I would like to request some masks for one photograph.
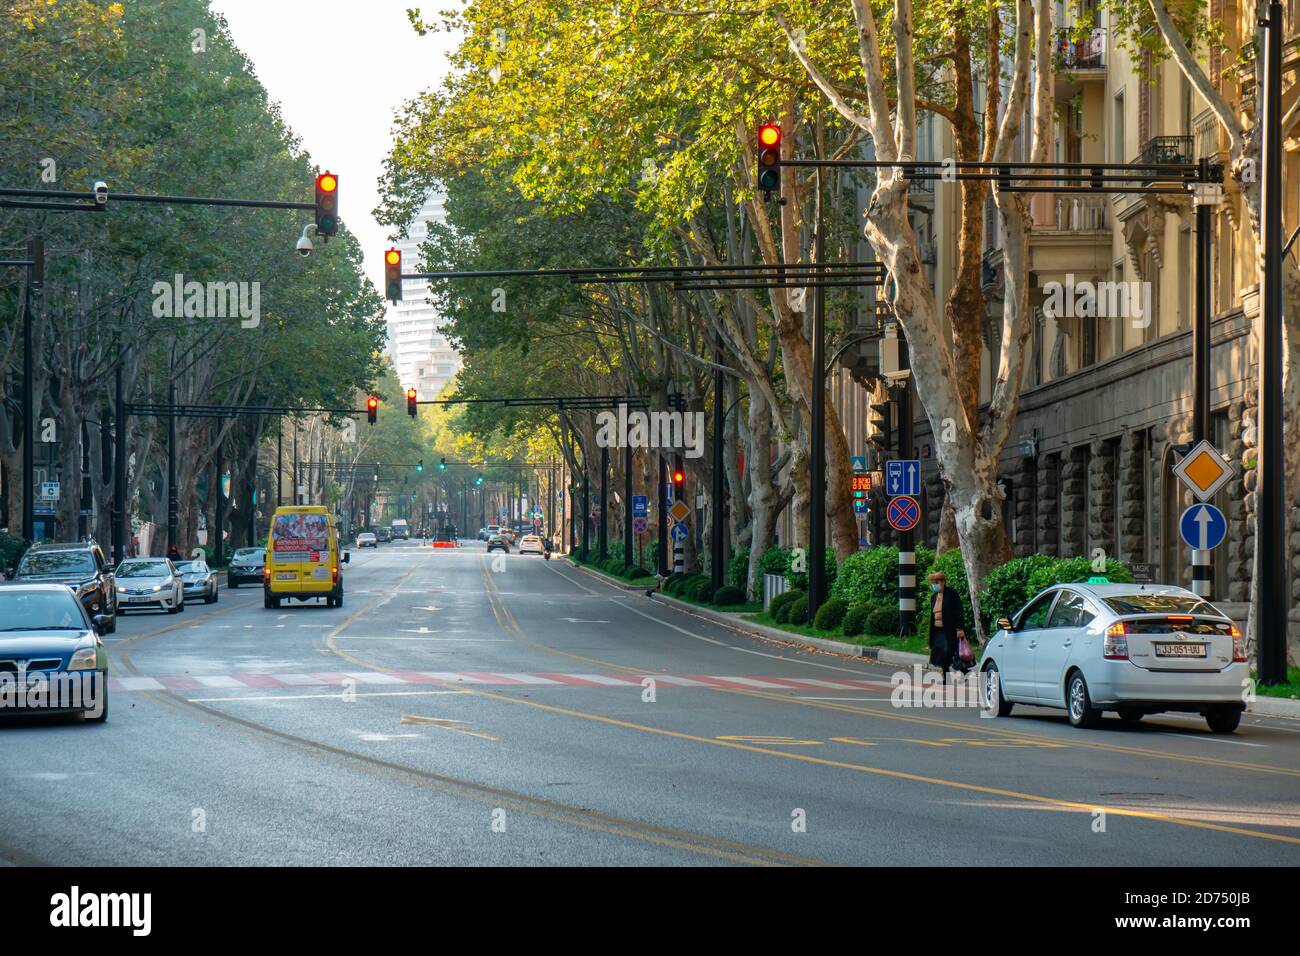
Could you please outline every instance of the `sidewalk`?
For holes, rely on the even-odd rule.
[[[888,664],[909,666],[915,664],[928,665],[927,655],[859,645],[831,639],[808,637],[743,619],[741,613],[720,611],[687,603],[659,593],[651,593],[651,598],[686,612],[750,635],[796,647],[802,646]],[[1257,695],[1255,701],[1247,705],[1246,713],[1251,715],[1300,719],[1300,700],[1295,700]]]

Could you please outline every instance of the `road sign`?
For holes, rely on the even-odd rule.
[[[1192,505],[1182,513],[1179,524],[1180,533],[1183,540],[1189,547],[1201,550],[1213,549],[1221,543],[1226,535],[1227,529],[1226,519],[1222,511],[1213,505],[1201,503]]]
[[[1232,467],[1208,441],[1203,440],[1191,449],[1173,468],[1174,475],[1187,486],[1200,501],[1207,501],[1225,483],[1233,477],[1234,471]]]
[[[890,500],[887,512],[887,518],[890,525],[897,531],[903,532],[911,530],[918,524],[920,515],[919,502],[913,497],[906,495],[899,495]]]
[[[56,481],[41,482],[40,491],[40,498],[47,499],[57,500],[60,496],[60,483]]]
[[[856,473],[851,476],[851,489],[854,493],[854,498],[865,498],[867,494],[872,490],[873,486],[872,476],[870,474]]]
[[[869,508],[869,502],[865,499],[854,499],[853,504],[854,512],[857,514],[864,514],[868,512]]]
[[[669,509],[669,514],[675,522],[681,523],[690,515],[690,507],[684,502],[678,499]]]
[[[633,518],[633,530],[636,535],[644,534],[647,528],[647,521],[645,517],[638,516]]]
[[[686,525],[682,523],[678,523],[673,526],[671,530],[671,535],[675,541],[685,541],[689,535],[689,531]]]
[[[643,517],[648,515],[648,496],[644,495],[634,495],[632,498],[632,509],[634,517]]]
[[[851,470],[856,473],[868,471],[867,470],[866,456],[856,455],[851,457]]]
[[[886,463],[885,478],[885,491],[888,496],[916,496],[920,494],[920,461],[916,459],[890,461]]]

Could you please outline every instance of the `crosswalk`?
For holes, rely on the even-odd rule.
[[[697,689],[800,690],[890,690],[891,684],[878,680],[841,679],[833,680],[806,678],[696,675],[482,672],[376,671],[287,672],[202,675],[123,676],[110,678],[109,689],[130,692],[253,689],[278,689],[318,687],[441,685],[469,685],[555,687],[642,687],[647,680],[674,687]]]

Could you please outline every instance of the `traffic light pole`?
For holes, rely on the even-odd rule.
[[[826,529],[825,474],[825,413],[824,312],[825,306],[824,289],[819,284],[814,290],[812,322],[812,366],[810,432],[811,481],[809,495],[808,622],[811,626],[824,599],[825,583],[825,533]],[[819,166],[815,173],[815,217],[814,258],[819,265],[825,261],[825,218],[823,204],[821,170]]]
[[[178,546],[178,496],[176,486],[176,442],[175,387],[174,381],[169,386],[168,440],[167,481],[167,538],[169,550],[174,546]]]
[[[711,590],[715,592],[722,587],[725,581],[725,562],[724,543],[725,453],[724,430],[726,410],[724,406],[725,396],[724,375],[722,365],[724,345],[721,334],[716,334],[715,339],[714,402],[713,470],[711,496],[711,559],[710,576]]]
[[[599,496],[600,520],[598,524],[598,560],[603,561],[608,557],[607,547],[608,543],[607,529],[608,499],[608,448],[602,446],[601,451],[600,494]]]
[[[33,379],[34,375],[33,336],[33,311],[43,302],[44,256],[43,240],[33,237],[27,242],[27,257],[30,262],[27,287],[28,302],[24,314],[23,338],[24,346],[22,406],[24,418],[22,433],[22,443],[24,460],[23,481],[23,526],[28,542],[35,541],[34,497],[35,493],[34,474],[34,449],[33,436],[35,419]]]
[[[1283,449],[1283,364],[1284,360],[1282,259],[1283,255],[1283,213],[1285,198],[1282,189],[1283,131],[1282,71],[1283,67],[1283,20],[1281,4],[1275,0],[1268,4],[1264,49],[1262,131],[1262,242],[1264,255],[1261,284],[1262,326],[1260,357],[1258,466],[1260,470],[1256,520],[1257,536],[1255,586],[1259,603],[1257,617],[1257,669],[1259,682],[1266,685],[1286,681],[1289,600],[1285,484]]]
[[[1210,301],[1211,279],[1211,204],[1202,197],[1194,197],[1196,230],[1196,247],[1195,324],[1192,340],[1193,399],[1193,445],[1206,441],[1212,441],[1210,412],[1211,383],[1211,308]],[[1212,598],[1212,550],[1192,548],[1192,591],[1207,600]],[[1203,180],[1209,161],[1202,157],[1201,162]]]
[[[126,418],[124,400],[124,373],[120,348],[115,372],[114,445],[113,478],[112,543],[115,566],[124,559],[128,537],[126,490]]]
[[[209,536],[212,552],[214,565],[219,565],[223,563],[223,539],[222,535],[224,504],[223,498],[221,453],[222,445],[219,434],[220,430],[220,422],[216,426],[219,435],[214,443],[213,475],[214,487],[214,520]]]
[[[629,443],[625,448],[624,462],[625,468],[624,521],[624,569],[631,568],[634,562],[633,545],[633,510],[632,503],[633,481],[633,450]]]
[[[898,580],[899,636],[911,638],[916,632],[917,590],[915,549],[916,533],[914,528],[899,533]],[[913,415],[910,381],[910,376],[903,379],[901,391],[898,400],[898,451],[900,460],[911,460],[914,456]],[[910,369],[910,355],[905,332],[900,327],[899,350],[899,370]]]
[[[657,510],[658,520],[658,548],[657,573],[661,576],[666,576],[668,572],[668,541],[667,488],[669,477],[665,457],[659,453],[657,471],[658,497],[658,506]]]

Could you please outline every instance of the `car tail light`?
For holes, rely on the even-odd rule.
[[[1233,643],[1233,662],[1247,662],[1246,645],[1244,637],[1239,629],[1235,625],[1231,625],[1230,632]]]
[[[1105,659],[1120,660],[1129,660],[1129,653],[1127,641],[1127,629],[1125,623],[1121,621],[1110,626],[1106,633],[1103,646],[1103,655]]]
[[[339,568],[335,566],[336,567],[332,567],[332,579],[333,583],[337,584],[339,580]]]

